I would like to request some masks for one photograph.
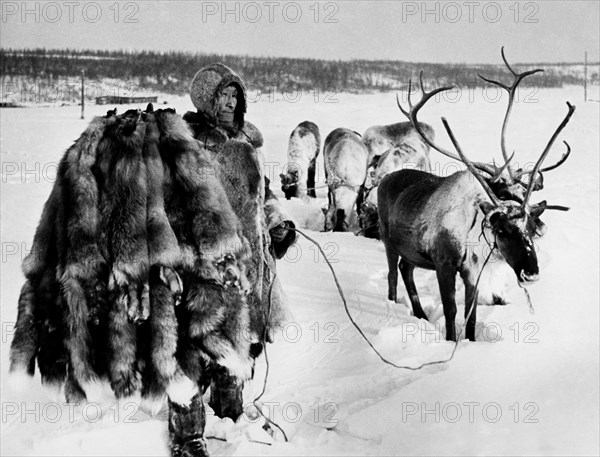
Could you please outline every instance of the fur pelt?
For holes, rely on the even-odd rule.
[[[283,302],[279,281],[275,278],[276,268],[273,256],[275,247],[271,245],[269,234],[269,218],[265,209],[266,189],[258,152],[252,145],[244,141],[228,140],[224,144],[209,150],[217,167],[217,176],[225,188],[233,208],[243,226],[243,234],[248,241],[253,255],[246,260],[247,275],[251,285],[251,291],[248,297],[248,302],[250,309],[250,328],[252,341],[262,341],[269,320],[270,333],[283,319]],[[267,339],[272,341],[272,335],[268,335]],[[272,210],[269,214],[276,213]]]
[[[32,376],[34,369],[34,361],[37,356],[43,383],[62,383],[66,379],[67,367],[84,383],[96,378],[94,356],[90,343],[94,331],[87,323],[98,326],[103,312],[104,290],[102,278],[107,268],[98,245],[98,189],[93,170],[99,145],[112,119],[96,117],[80,137],[66,152],[59,165],[56,182],[46,203],[34,239],[31,253],[24,259],[23,270],[26,280],[21,292],[15,335],[11,348],[11,371],[25,371]]]
[[[183,118],[190,126],[196,139],[206,148],[216,166],[215,172],[224,187],[235,212],[241,222],[245,236],[251,245],[252,256],[246,264],[252,291],[248,298],[251,318],[252,341],[263,341],[267,319],[270,323],[266,341],[272,341],[274,330],[284,319],[283,294],[280,283],[277,278],[274,258],[281,259],[291,244],[295,243],[296,235],[295,230],[289,230],[286,236],[278,242],[273,242],[269,234],[270,230],[283,223],[292,229],[296,226],[282,209],[270,188],[270,181],[264,174],[264,160],[261,149],[263,138],[259,129],[249,121],[245,121],[243,127],[233,133],[208,122],[206,112],[186,112]]]
[[[208,151],[201,149],[183,119],[168,111],[161,111],[156,116],[161,134],[159,147],[165,168],[164,201],[169,222],[175,233],[181,250],[181,265],[177,270],[183,282],[182,304],[178,308],[179,333],[184,342],[177,354],[185,372],[193,379],[197,380],[204,366],[203,361],[212,360],[245,379],[251,376],[252,362],[249,353],[249,342],[246,336],[249,324],[246,297],[250,287],[246,275],[246,262],[251,252],[247,241],[242,232],[242,226],[232,208],[227,195],[218,177],[217,168]],[[226,283],[231,283],[229,288],[222,286]]]
[[[64,383],[68,400],[84,399],[98,378],[107,378],[117,396],[130,395],[141,388],[144,395],[160,395],[186,375],[196,382],[209,363],[221,364],[243,380],[251,376],[249,295],[250,285],[245,271],[253,252],[219,177],[214,160],[193,137],[185,121],[172,110],[153,111],[150,106],[145,113],[134,109],[118,116],[113,112],[94,119],[61,160],[55,184],[47,201],[34,238],[33,248],[22,264],[26,280],[19,298],[17,322],[11,348],[11,372],[21,371],[33,376],[36,357],[43,383]]]
[[[208,123],[204,112],[187,112],[183,118],[190,126],[196,139],[205,147],[215,165],[215,173],[224,187],[234,210],[242,225],[244,234],[250,245],[252,255],[246,263],[246,267],[252,290],[248,298],[251,320],[251,341],[256,342],[263,342],[268,319],[267,341],[272,341],[274,330],[284,319],[283,294],[280,283],[276,276],[275,258],[282,258],[290,245],[295,242],[296,232],[290,229],[284,239],[276,243],[272,241],[268,231],[284,222],[292,229],[296,226],[283,211],[271,189],[269,179],[264,176],[262,150],[263,138],[259,129],[249,121],[245,121],[243,128],[235,132],[226,131],[219,126],[215,127]]]

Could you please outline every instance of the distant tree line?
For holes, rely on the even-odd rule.
[[[478,77],[478,72],[492,79],[509,82],[511,77],[504,65],[481,65],[414,63],[399,61],[382,61],[360,60],[342,61],[290,58],[258,57],[178,52],[82,50],[37,48],[33,49],[0,49],[0,77],[23,77],[51,83],[65,78],[78,76],[84,69],[87,78],[98,80],[109,78],[135,82],[142,89],[153,90],[175,94],[186,94],[191,80],[198,69],[211,63],[221,62],[235,69],[248,83],[251,88],[264,91],[276,88],[282,90],[309,90],[314,89],[356,92],[367,91],[384,91],[405,88],[409,79],[418,80],[418,74],[422,70],[426,86],[451,84],[466,87],[476,87],[485,85]],[[531,78],[527,83],[541,87],[560,87],[564,84],[583,84],[582,72],[562,70],[559,64],[543,64],[547,71]],[[590,72],[592,82],[598,83],[598,70]],[[516,70],[529,69],[536,65],[515,65]]]

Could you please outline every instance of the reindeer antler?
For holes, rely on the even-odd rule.
[[[396,97],[398,106],[400,110],[411,122],[414,127],[423,139],[430,147],[447,156],[455,160],[461,161],[460,157],[445,149],[431,141],[429,137],[423,132],[417,119],[417,112],[423,107],[427,101],[437,94],[445,91],[452,90],[455,86],[446,86],[435,89],[429,92],[426,92],[423,82],[423,73],[421,70],[419,77],[420,88],[423,94],[421,99],[416,106],[413,106],[411,96],[412,80],[409,78],[408,93],[408,100],[409,111],[404,110],[400,102],[398,95]]]
[[[565,141],[563,142],[567,148],[567,150],[558,162],[550,166],[539,169],[539,174],[541,177],[543,173],[556,169],[564,163],[570,155],[571,151],[570,145]],[[526,174],[530,174],[530,179],[537,179],[531,172],[520,169],[515,171],[515,179],[525,188],[528,186],[521,181],[522,176]]]
[[[541,173],[553,170],[553,169],[557,168],[564,163],[569,156],[571,152],[571,149],[569,145],[566,141],[563,141],[567,148],[567,151],[561,158],[557,163],[551,166],[540,169],[540,173]]]
[[[568,110],[567,114],[550,139],[537,162],[531,174],[532,178],[529,182],[525,196],[523,200],[522,207],[526,209],[528,201],[533,190],[535,179],[533,179],[540,170],[542,164],[549,152],[554,142],[560,133],[568,123],[576,108],[568,102],[567,102]],[[570,146],[565,140],[564,142],[567,147],[567,151],[561,160],[563,163],[570,153]]]
[[[396,97],[398,106],[401,111],[411,122],[414,127],[426,143],[431,147],[449,158],[463,162],[480,183],[494,204],[498,206],[500,202],[485,180],[479,173],[477,167],[486,167],[481,171],[485,171],[494,176],[494,173],[490,171],[488,167],[481,164],[476,164],[470,161],[463,152],[450,127],[446,119],[442,116],[442,121],[455,148],[458,152],[459,156],[436,144],[425,135],[420,126],[417,117],[417,113],[425,104],[430,99],[437,94],[454,88],[454,86],[446,86],[427,92],[424,87],[423,80],[423,73],[421,70],[419,78],[420,87],[423,95],[420,101],[415,105],[412,104],[411,95],[411,89],[412,81],[409,79],[408,96],[408,103],[409,109],[407,112],[401,105],[398,96]]]
[[[495,183],[499,181],[502,175],[507,168],[509,168],[510,163],[513,159],[515,155],[515,151],[514,150],[511,156],[510,156],[503,166],[498,168],[495,164],[495,160],[493,165],[496,169],[496,170],[492,177],[491,181]]]
[[[445,86],[427,92],[424,87],[422,70],[419,76],[420,88],[423,94],[421,100],[414,106],[412,102],[411,97],[412,80],[409,80],[408,91],[408,111],[403,108],[397,95],[397,104],[401,112],[408,118],[415,129],[426,143],[431,147],[449,158],[463,162],[480,183],[495,205],[501,204],[500,200],[492,190],[488,182],[478,171],[489,173],[492,184],[497,182],[506,169],[509,173],[510,185],[518,183],[525,188],[525,184],[519,181],[522,171],[517,179],[514,172],[510,167],[510,163],[514,157],[515,151],[509,157],[506,147],[506,130],[511,113],[517,88],[524,78],[544,70],[540,69],[531,70],[520,73],[515,72],[508,62],[502,46],[501,52],[503,61],[515,78],[511,86],[502,83],[479,75],[484,81],[498,86],[507,91],[509,95],[508,104],[502,127],[501,138],[501,150],[505,162],[503,166],[489,165],[470,161],[463,152],[446,119],[442,117],[443,124],[459,156],[436,144],[424,133],[417,118],[417,113],[431,98],[439,93],[453,89],[455,86]],[[513,198],[521,203],[524,210],[529,210],[527,205],[535,186],[535,176],[539,173],[552,170],[563,164],[570,155],[571,149],[565,140],[567,151],[556,164],[542,169],[541,166],[557,137],[567,124],[575,110],[574,106],[567,102],[568,108],[567,114],[550,139],[531,173],[532,177],[529,181],[525,195],[523,199],[514,194]],[[566,210],[565,207],[555,205],[546,207],[549,209]]]
[[[500,201],[485,180],[479,173],[472,162],[469,160],[462,150],[451,129],[450,126],[445,117],[442,117],[442,122],[455,148],[459,154],[461,159],[463,162],[479,182],[490,198],[492,202],[495,206],[500,206],[501,202]]]
[[[509,64],[505,56],[504,47],[502,46],[501,51],[502,58],[506,66],[513,75],[514,77],[514,81],[510,87],[498,81],[492,80],[483,76],[478,74],[480,78],[489,83],[500,87],[509,93],[507,109],[502,127],[501,136],[501,151],[506,164],[509,162],[509,158],[506,147],[506,130],[511,113],[517,88],[524,78],[539,72],[543,72],[542,68],[528,71],[521,73],[516,73]],[[511,179],[514,179],[512,170],[508,166],[508,172]]]
[[[430,138],[426,136],[421,127],[417,118],[417,113],[425,104],[429,99],[441,92],[452,90],[455,86],[446,86],[427,92],[424,87],[422,70],[419,75],[419,80],[420,88],[423,94],[421,99],[417,105],[412,104],[411,96],[412,80],[409,78],[408,93],[408,101],[409,109],[407,112],[401,105],[398,95],[396,97],[398,106],[401,112],[406,116],[425,142],[432,148],[444,155],[454,160],[463,161],[460,157],[448,150],[434,143]],[[507,168],[506,163],[502,168],[478,162],[471,162],[474,167],[479,170],[489,174],[494,181],[498,180],[502,173]]]

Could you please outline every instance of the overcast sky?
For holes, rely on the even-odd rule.
[[[198,1],[148,1],[122,2],[60,1],[52,2],[2,1],[1,48],[74,48],[212,52],[243,55],[305,57],[332,59],[391,59],[426,62],[499,63],[500,45],[505,45],[510,60],[514,62],[582,62],[585,50],[593,61],[599,61],[599,43],[600,1],[466,1],[444,2],[400,1],[266,1],[244,2]]]

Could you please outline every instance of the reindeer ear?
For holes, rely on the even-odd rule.
[[[547,205],[547,201],[545,200],[537,204],[532,206],[530,209],[530,213],[531,217],[535,218],[539,218],[541,215],[546,209]]]
[[[481,201],[479,205],[485,216],[486,215],[487,216],[490,212],[496,208],[496,206],[495,206],[489,202],[484,200],[485,201]]]
[[[543,189],[544,188],[543,181],[543,176],[541,172],[538,172],[534,178],[534,176],[530,176],[530,180],[532,179],[534,180],[533,185],[533,191],[538,191]]]

